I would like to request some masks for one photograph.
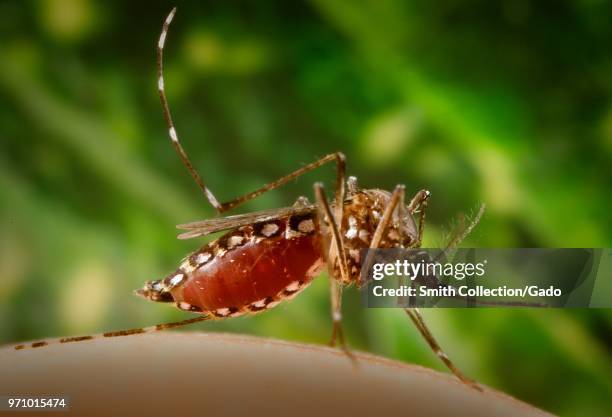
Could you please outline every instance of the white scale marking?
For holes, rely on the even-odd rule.
[[[191,305],[191,304],[184,302],[179,302],[178,305],[179,309],[186,310],[190,310],[192,306]]]
[[[203,253],[200,253],[196,256],[195,261],[198,266],[200,266],[205,263],[210,259],[212,255],[210,253],[206,252],[201,252]]]
[[[167,18],[166,20],[166,24],[169,25],[171,23],[176,11],[176,8],[174,8],[170,13]]]
[[[252,302],[252,306],[256,307],[257,308],[262,308],[266,306],[266,298],[259,300],[253,303]]]
[[[241,244],[244,240],[244,237],[242,236],[231,236],[228,240],[228,248],[231,248]]]
[[[298,226],[298,230],[303,233],[309,233],[313,231],[314,229],[314,223],[312,219],[308,219],[300,222]]]
[[[181,264],[179,268],[180,270],[186,274],[189,274],[195,270],[195,268],[191,263],[189,260],[187,260]]]
[[[221,308],[216,310],[216,313],[222,316],[227,316],[229,314],[230,310],[227,308]]]
[[[357,221],[355,217],[351,216],[348,219],[349,226],[349,230],[347,230],[346,235],[345,233],[346,238],[351,239],[355,238],[357,235]]]
[[[267,237],[269,237],[275,233],[279,230],[279,226],[277,224],[273,223],[268,223],[263,226],[261,230],[263,235]]]
[[[171,127],[169,130],[169,135],[172,141],[174,142],[178,142],[178,139],[176,131],[174,127]]]
[[[181,283],[183,280],[185,276],[184,274],[180,273],[181,274],[177,274],[169,280],[169,283],[174,287]]]
[[[161,35],[159,41],[158,45],[159,49],[163,49],[164,47],[166,36],[167,32],[164,30]]]

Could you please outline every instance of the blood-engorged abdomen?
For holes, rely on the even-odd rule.
[[[273,307],[282,300],[291,298],[304,289],[321,270],[324,265],[314,215],[309,214],[269,221],[239,228],[206,245],[186,259],[175,273],[162,280],[148,283],[139,293],[154,301],[175,302],[178,307],[185,310],[212,314],[219,317],[234,316],[249,312],[256,312]]]
[[[259,242],[251,241],[238,248],[229,251],[221,257],[217,257],[202,267],[193,272],[184,284],[172,292],[175,301],[182,301],[206,311],[210,311],[218,315],[223,316],[241,313],[245,309],[254,312],[273,307],[284,298],[291,297],[307,286],[317,273],[322,262],[318,240],[314,234],[288,239],[281,237],[264,239]]]

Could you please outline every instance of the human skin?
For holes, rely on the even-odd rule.
[[[166,332],[103,339],[20,350],[7,347],[0,349],[0,395],[60,395],[70,397],[70,415],[94,416],[127,414],[144,416],[167,415],[238,416],[245,415],[250,417],[279,415],[291,417],[296,416],[451,416],[489,417],[508,416],[551,416],[547,413],[485,386],[482,392],[462,383],[452,375],[367,354],[355,353],[355,362],[338,349],[236,335],[220,334]]]

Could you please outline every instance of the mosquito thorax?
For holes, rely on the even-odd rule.
[[[345,200],[342,232],[349,270],[350,282],[358,283],[361,266],[362,250],[369,248],[375,231],[382,218],[385,208],[391,199],[392,193],[379,189],[362,189],[351,195]],[[378,248],[412,247],[417,241],[417,229],[413,218],[407,210],[396,210],[389,225],[384,234]]]

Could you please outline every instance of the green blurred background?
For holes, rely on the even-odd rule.
[[[404,182],[410,193],[426,187],[432,191],[425,245],[441,246],[459,213],[469,213],[482,201],[489,205],[485,217],[464,245],[503,247],[608,247],[612,246],[611,192],[612,176],[612,4],[604,1],[360,1],[318,1],[307,2],[257,1],[225,2],[178,2],[179,9],[166,48],[166,87],[179,134],[194,163],[222,201],[249,191],[327,153],[341,149],[347,156],[349,173],[358,177],[362,186],[389,188]],[[182,257],[206,241],[176,241],[174,225],[214,215],[183,168],[168,141],[156,90],[155,47],[163,19],[174,4],[82,0],[0,1],[0,341],[7,342],[141,326],[187,317],[185,313],[132,296],[132,290],[173,270]],[[612,314],[605,310],[450,310],[425,310],[426,319],[448,353],[469,376],[545,409],[565,416],[603,416],[612,414]],[[331,331],[327,281],[322,276],[300,297],[265,314],[200,325],[195,329],[247,333],[303,342],[326,343]],[[350,344],[355,348],[443,370],[401,310],[362,310],[358,292],[349,289],[345,298],[345,320]],[[312,183],[319,179],[333,185],[333,170],[330,166],[248,204],[236,212],[290,205],[298,195],[312,196]]]

